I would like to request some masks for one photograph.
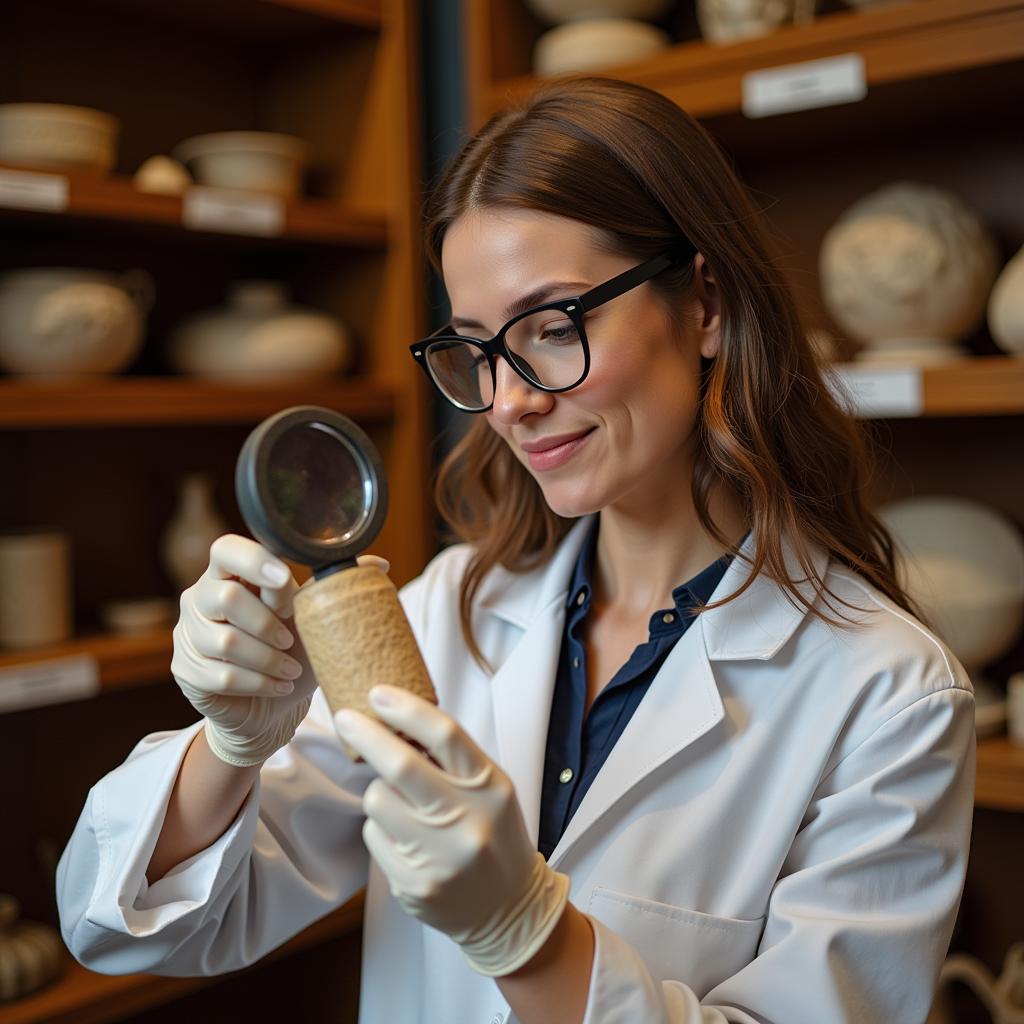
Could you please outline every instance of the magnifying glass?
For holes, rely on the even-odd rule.
[[[320,686],[333,712],[352,707],[376,718],[367,698],[368,691],[378,682],[403,687],[437,704],[436,695],[394,585],[380,567],[357,564],[356,557],[373,543],[387,516],[387,486],[382,460],[371,440],[355,423],[335,411],[315,406],[300,406],[283,410],[260,423],[245,441],[236,464],[235,487],[239,508],[252,535],[277,556],[312,567],[314,578],[294,595],[294,621]],[[359,755],[343,744],[354,760]]]

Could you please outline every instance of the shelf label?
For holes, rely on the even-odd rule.
[[[884,417],[899,418],[920,416],[924,409],[922,371],[919,367],[833,366],[826,374],[826,379],[838,401],[853,415],[862,418]]]
[[[0,670],[0,713],[28,708],[89,698],[97,694],[100,690],[98,663],[90,654],[63,658],[24,664]]]
[[[742,78],[742,110],[747,117],[755,118],[863,100],[867,93],[864,59],[860,54],[854,53],[749,72]]]
[[[68,206],[69,190],[68,179],[62,175],[10,170],[0,170],[0,206],[21,209],[37,210],[49,212],[64,212]]]
[[[279,236],[284,228],[284,204],[282,200],[273,196],[195,186],[188,189],[183,198],[182,216],[184,227],[195,230],[221,231],[230,233],[263,236]]]

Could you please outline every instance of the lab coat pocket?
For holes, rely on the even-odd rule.
[[[594,890],[586,911],[613,930],[637,951],[656,980],[677,980],[690,987],[700,998],[725,979],[736,973],[754,958],[764,926],[764,919],[737,919],[710,915],[597,886]]]

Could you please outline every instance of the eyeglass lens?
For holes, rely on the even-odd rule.
[[[550,389],[570,388],[579,381],[585,370],[585,348],[577,325],[567,313],[560,309],[542,309],[514,322],[506,331],[505,343],[516,370],[531,383]],[[431,372],[441,389],[449,399],[466,409],[484,409],[494,400],[494,380],[487,358],[479,346],[450,338],[433,341],[427,349],[427,359]]]

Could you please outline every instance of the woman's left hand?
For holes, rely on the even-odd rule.
[[[365,844],[387,878],[394,897],[408,913],[450,936],[463,950],[474,969],[492,976],[506,975],[524,965],[541,947],[560,917],[568,897],[569,879],[551,869],[532,844],[510,779],[467,735],[453,718],[425,700],[397,687],[378,686],[369,694],[380,723],[356,711],[339,711],[334,720],[339,734],[379,773],[364,792],[363,805],[367,818],[363,828]],[[434,763],[393,732],[397,730],[424,747]]]

